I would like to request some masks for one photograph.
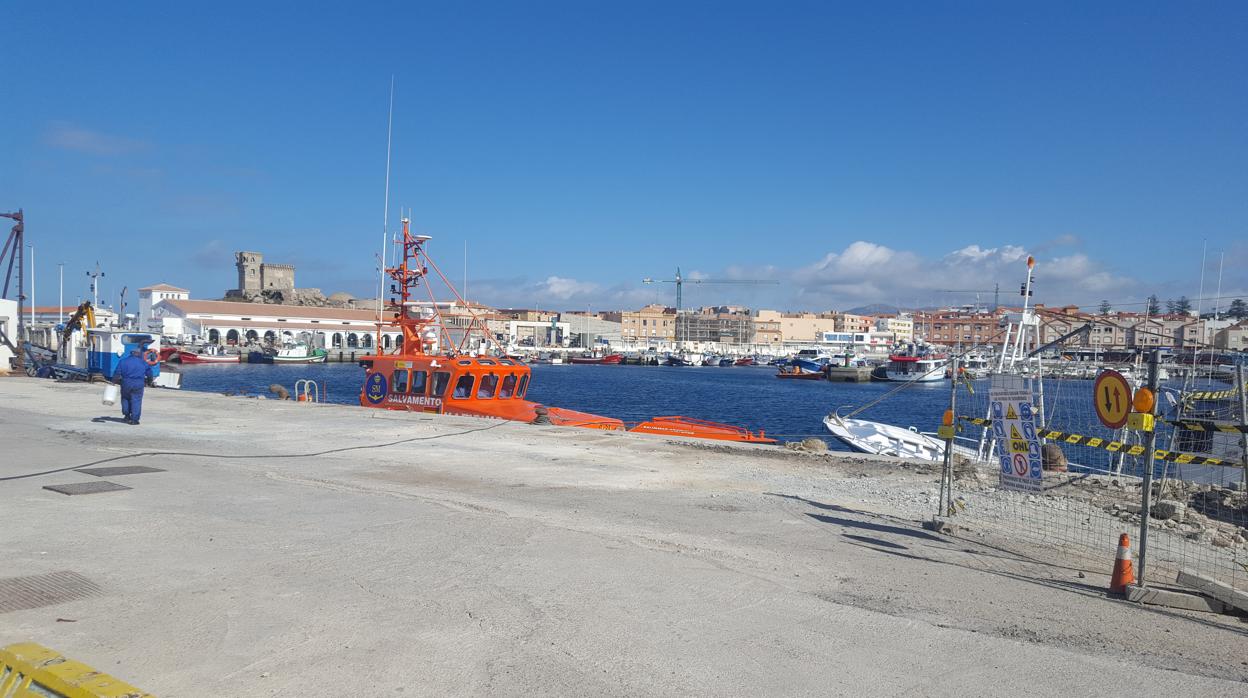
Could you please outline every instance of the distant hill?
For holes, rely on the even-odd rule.
[[[850,314],[859,315],[894,314],[900,312],[896,306],[885,304],[871,304],[850,309],[842,312]]]

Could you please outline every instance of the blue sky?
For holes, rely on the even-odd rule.
[[[1248,3],[885,3],[581,2],[531,3],[240,3],[10,3],[0,13],[7,35],[1,44],[0,209],[25,208],[38,262],[37,302],[55,301],[57,262],[65,262],[67,298],[86,293],[86,271],[98,260],[107,273],[106,292],[167,280],[212,299],[234,284],[232,251],[245,248],[297,266],[299,285],[371,295],[382,224],[387,100],[391,74],[396,82],[391,222],[408,206],[442,266],[460,276],[467,241],[471,297],[494,304],[600,309],[671,300],[671,286],[642,285],[642,277],[670,278],[674,270],[717,278],[771,278],[779,286],[690,287],[686,303],[732,302],[783,308],[845,308],[873,302],[927,305],[968,299],[941,289],[1016,289],[1026,253],[1039,257],[1038,301],[1093,303],[1104,297],[1125,308],[1154,291],[1164,298],[1199,292],[1202,239],[1210,249],[1205,296],[1211,296],[1224,251],[1223,295],[1248,293]]]

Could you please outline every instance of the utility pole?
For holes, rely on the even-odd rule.
[[[63,310],[64,306],[63,301],[63,274],[64,262],[58,264],[58,324],[64,324]]]
[[[31,277],[31,290],[30,323],[32,333],[35,325],[35,248],[33,243],[28,243],[31,253],[30,271]]]

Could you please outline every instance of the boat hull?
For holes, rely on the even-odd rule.
[[[280,357],[276,356],[272,357],[271,363],[278,364],[306,364],[325,363],[327,360],[327,355],[318,355],[320,356],[300,357]]]
[[[569,359],[571,364],[588,365],[619,365],[622,361],[624,356],[617,354],[612,354],[600,357],[573,357]]]
[[[179,351],[175,354],[180,362],[186,364],[203,364],[226,363],[240,363],[240,355],[210,355],[200,354],[193,352]]]
[[[829,415],[823,419],[825,427],[834,437],[855,451],[864,453],[937,462],[942,461],[944,454],[944,442],[933,437],[923,434],[912,428],[908,429],[886,424]]]

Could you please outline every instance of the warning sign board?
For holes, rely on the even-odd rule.
[[[1126,379],[1116,371],[1106,369],[1095,380],[1093,391],[1093,397],[1097,416],[1104,425],[1112,429],[1120,429],[1126,424],[1131,407],[1132,391]]]
[[[1037,434],[1030,382],[1016,376],[995,375],[990,393],[992,426],[996,440],[1002,488],[1034,492],[1042,490],[1042,466],[1040,441]]]

